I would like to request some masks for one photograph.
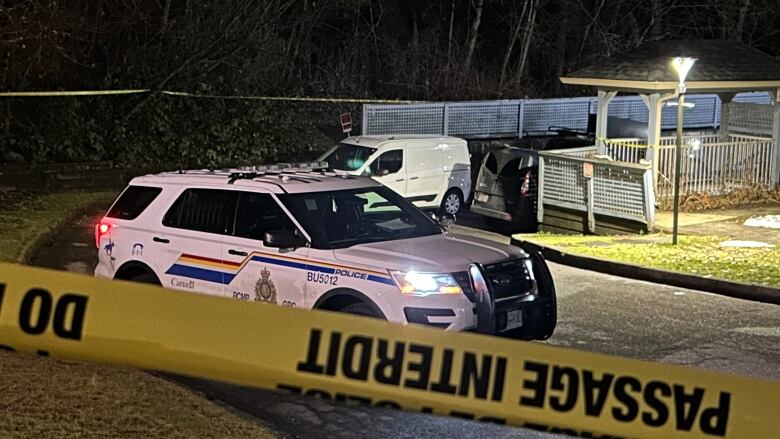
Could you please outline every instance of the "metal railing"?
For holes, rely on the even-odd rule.
[[[596,152],[596,146],[575,150],[555,150],[540,152],[539,177],[539,199],[537,215],[540,223],[544,223],[544,205],[551,205],[588,213],[589,230],[595,234],[595,214],[635,221],[646,224],[648,229],[652,229],[654,221],[654,203],[652,177],[652,167],[648,164],[627,163],[591,158]],[[590,168],[592,172],[589,177],[586,168]]]
[[[645,139],[631,138],[625,138],[623,139],[608,139],[604,141],[607,155],[613,160],[618,161],[634,163],[638,163],[642,160],[646,158],[647,144]]]
[[[723,194],[735,189],[759,185],[770,187],[773,181],[776,148],[774,141],[769,139],[747,141],[733,138],[726,142],[706,143],[685,142],[682,147],[681,156],[680,194],[696,193]],[[674,183],[675,144],[661,146],[659,154],[657,193],[660,199],[673,197]]]
[[[430,102],[407,104],[367,104],[363,105],[362,134],[430,134],[449,135],[473,138],[483,138],[547,134],[550,127],[559,127],[579,131],[587,131],[589,115],[596,113],[597,97],[572,98],[508,100],[459,102]],[[715,128],[720,126],[721,101],[716,94],[690,95],[685,99],[696,106],[686,111],[685,128]],[[639,96],[618,96],[613,99],[608,107],[609,116],[647,122],[648,110]],[[735,103],[770,104],[768,93],[741,93],[734,98]],[[674,129],[676,125],[676,107],[664,107],[662,111],[661,129]],[[740,114],[751,111],[737,105],[732,105],[733,111]]]
[[[725,135],[713,134],[684,135],[681,156],[681,194],[696,193],[722,194],[736,188],[758,185],[771,186],[775,175],[776,153],[775,142],[770,138],[736,134]],[[672,197],[674,188],[673,184],[676,137],[661,137],[658,152],[658,178],[656,186],[658,198]],[[644,139],[608,139],[605,143],[607,153],[613,160],[637,163],[646,157],[647,145]]]

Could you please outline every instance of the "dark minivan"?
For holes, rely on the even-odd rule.
[[[489,152],[484,156],[477,178],[471,211],[484,216],[496,227],[513,232],[526,232],[535,231],[537,226],[536,212],[537,208],[538,152],[532,149],[512,147],[504,147]]]

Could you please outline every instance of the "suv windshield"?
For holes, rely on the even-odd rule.
[[[340,143],[337,147],[321,160],[327,161],[329,168],[337,170],[353,171],[359,169],[376,150],[373,148],[344,143]]]
[[[280,199],[309,234],[314,248],[327,249],[343,248],[365,243],[412,238],[440,234],[441,230],[437,223],[413,205],[388,188],[381,187],[335,191],[280,195]]]

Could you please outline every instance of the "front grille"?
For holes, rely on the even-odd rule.
[[[452,275],[467,297],[472,303],[476,303],[476,299],[468,271],[458,272],[452,273]]]
[[[517,296],[529,291],[533,286],[532,278],[526,267],[523,259],[514,259],[484,266],[484,273],[493,292],[495,300]]]

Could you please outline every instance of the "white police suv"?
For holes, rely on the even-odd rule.
[[[517,248],[476,238],[454,235],[399,195],[370,178],[329,172],[319,164],[261,167],[227,171],[181,171],[135,177],[95,228],[99,259],[95,276],[159,284],[165,287],[243,300],[272,303],[292,307],[331,310],[455,330],[470,330],[525,339],[547,339],[556,325],[556,299],[552,276],[540,255],[529,255]]]

